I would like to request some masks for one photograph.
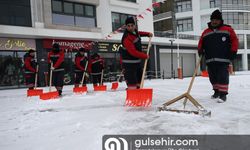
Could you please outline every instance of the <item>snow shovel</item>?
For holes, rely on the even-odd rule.
[[[141,80],[140,89],[128,89],[127,91],[127,95],[126,99],[125,106],[140,107],[147,107],[151,106],[152,102],[153,89],[143,89],[144,83],[144,79],[146,71],[148,59],[146,59],[144,63],[144,66]],[[149,42],[147,50],[147,55],[149,55],[149,51],[151,46],[151,40],[152,38],[150,36],[149,41]]]
[[[85,77],[88,64],[88,60],[85,65],[84,71],[81,82],[80,87],[74,87],[73,90],[74,93],[81,93],[79,94],[86,92],[87,92],[87,86],[85,85],[84,87],[83,84]]]
[[[27,92],[27,96],[29,97],[34,96],[38,96],[42,94],[43,93],[43,89],[37,89],[37,85],[38,75],[39,66],[37,65],[36,69],[35,80],[35,85],[34,89],[28,89]]]
[[[106,91],[107,90],[107,86],[105,85],[103,85],[103,78],[104,70],[102,70],[101,78],[101,82],[100,85],[96,86],[94,86],[94,91]]]
[[[51,63],[50,74],[50,79],[49,88],[49,92],[41,94],[40,97],[41,100],[45,100],[54,99],[58,97],[59,97],[59,95],[58,91],[51,91],[52,81],[53,72],[52,67],[53,67],[53,63]]]
[[[118,81],[119,83],[121,78],[121,77],[123,74],[123,70],[122,70],[119,77],[118,76],[117,82],[113,82],[112,85],[111,90],[115,91],[115,89],[116,91],[119,85]]]
[[[164,103],[162,107],[158,107],[158,110],[161,111],[169,111],[182,113],[197,114],[203,116],[211,116],[211,111],[206,110],[202,105],[197,102],[190,94],[191,88],[192,90],[193,83],[199,67],[202,55],[197,63],[195,70],[190,83],[188,88],[187,92],[165,103]],[[174,103],[184,98],[185,98],[183,103],[184,107],[184,109],[173,109],[167,107]],[[186,105],[188,99],[197,109],[198,110],[185,110],[185,107]]]

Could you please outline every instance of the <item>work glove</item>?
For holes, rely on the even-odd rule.
[[[204,51],[202,50],[203,51],[198,51],[198,53],[199,57],[204,56]]]

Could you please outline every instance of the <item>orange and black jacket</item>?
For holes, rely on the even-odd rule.
[[[138,33],[137,29],[134,33],[128,32],[126,29],[123,35],[122,40],[123,50],[122,48],[121,53],[122,61],[121,59],[122,64],[137,64],[141,62],[141,59],[147,59],[147,54],[143,53],[142,50],[141,37],[145,36],[149,36],[149,32],[143,32],[139,31]]]
[[[53,65],[53,67],[56,69],[53,71],[64,71],[64,53],[65,52],[61,51],[57,53],[56,53],[52,51],[48,53],[48,63],[50,64],[52,61]]]
[[[36,62],[34,58],[34,56],[32,56],[28,53],[27,52],[24,56],[24,69],[26,74],[31,73],[35,73],[36,71]]]
[[[75,55],[75,72],[84,72],[85,70],[85,66],[88,60],[87,57],[86,58],[83,54],[82,56],[79,52]]]
[[[230,63],[230,59],[232,59],[233,54],[235,57],[238,49],[238,39],[233,29],[231,26],[223,24],[214,30],[212,26],[211,28],[211,23],[208,23],[208,28],[203,32],[198,45],[198,53],[201,54],[205,53],[206,62],[207,64],[213,62]]]

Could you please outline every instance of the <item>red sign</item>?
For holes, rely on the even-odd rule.
[[[50,49],[51,49],[53,44],[56,43],[58,43],[60,45],[60,49],[66,50],[65,49],[69,50],[78,49],[82,47],[88,49],[88,50],[92,49],[94,42],[90,41],[86,41],[74,40],[69,40],[53,39],[47,39],[43,40],[43,48]]]

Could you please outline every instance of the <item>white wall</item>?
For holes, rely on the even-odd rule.
[[[139,30],[150,32],[154,33],[152,32],[154,31],[153,24],[153,13],[147,12],[146,14],[148,15],[144,15],[144,19],[140,19],[139,23],[138,21],[138,26]],[[138,14],[145,11],[145,9],[151,6],[152,4],[152,0],[138,0],[138,1],[140,5],[139,9],[139,13]]]
[[[201,30],[203,30],[207,28],[209,26],[207,24],[210,20],[210,15],[205,15],[207,16],[201,16]]]
[[[201,11],[203,9],[209,9],[210,7],[209,0],[200,0],[200,7]],[[195,0],[196,3],[197,0]],[[194,2],[195,1],[193,1],[193,2]]]
[[[97,27],[101,28],[102,34],[102,38],[103,38],[109,34],[112,30],[112,26],[111,13],[110,9],[109,0],[100,0],[99,3],[100,1],[99,7],[98,5],[96,10],[97,18]]]
[[[200,32],[201,23],[201,19],[199,15],[200,9],[200,0],[193,0],[192,3],[192,8],[193,12],[192,10],[193,16],[192,14],[193,18],[193,30],[195,35],[198,35]]]
[[[111,13],[114,12],[136,15],[141,14],[147,8],[151,6],[153,1],[149,0],[138,0],[137,3],[123,1],[117,0],[100,0],[100,4],[97,8],[97,26],[102,29],[102,34],[103,38],[104,38],[112,32],[112,20]],[[139,30],[151,32],[153,32],[153,14],[149,12],[147,12],[145,16],[144,14],[144,19],[140,19],[138,22],[138,26]],[[117,40],[121,38],[121,34],[114,34],[111,39]]]

